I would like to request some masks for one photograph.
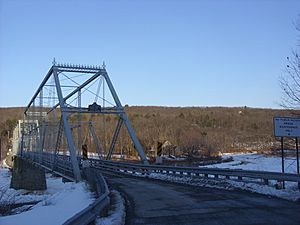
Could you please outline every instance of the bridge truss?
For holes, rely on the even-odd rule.
[[[53,170],[58,166],[58,156],[65,155],[70,159],[70,168],[76,181],[81,180],[80,171],[80,164],[82,147],[88,145],[90,150],[97,152],[99,158],[110,160],[113,153],[123,124],[124,124],[131,140],[141,160],[144,164],[148,164],[146,156],[120,101],[106,70],[105,65],[101,66],[76,65],[56,63],[54,59],[53,64],[29,103],[24,112],[24,118],[22,128],[22,133],[21,154],[33,152],[40,153],[42,160],[42,155],[52,155],[52,161],[51,165]],[[108,134],[104,131],[108,130],[107,123],[108,118],[115,121],[115,128]]]

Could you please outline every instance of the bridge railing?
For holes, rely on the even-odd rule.
[[[74,181],[75,181],[74,175],[73,173],[72,164],[70,160],[69,156],[61,155],[57,155],[45,152],[41,153],[42,152],[35,152],[32,151],[28,152],[23,152],[21,157],[31,161],[39,166],[40,166],[49,171],[57,174],[69,180]]]
[[[272,181],[281,182],[285,181],[298,183],[298,187],[300,190],[300,176],[297,174],[263,171],[245,170],[237,169],[233,170],[231,169],[188,167],[178,167],[158,165],[152,165],[136,164],[95,159],[88,159],[92,168],[108,171],[132,175],[141,175],[160,174],[176,176],[196,178],[225,179],[243,182],[248,182],[259,183],[267,185]],[[61,175],[72,176],[69,156],[63,155],[56,155],[56,162],[55,171]],[[28,157],[36,161],[41,160],[39,157],[42,157],[42,161],[42,165],[48,168],[51,167],[53,160],[53,155],[49,153],[44,153],[40,155],[42,153],[27,153],[27,157]]]
[[[96,191],[97,195],[97,199],[91,204],[83,210],[78,213],[66,221],[63,225],[84,225],[91,224],[106,208],[110,204],[109,195],[109,190],[106,182],[102,175],[96,169],[88,168],[83,168],[82,170],[84,179],[88,181],[91,187]],[[71,162],[69,156],[63,155],[55,155],[50,153],[42,152],[44,153],[36,152],[27,152],[22,154],[21,158],[22,157],[30,161],[35,164],[44,168],[65,178],[70,180],[75,181],[73,175]]]
[[[182,176],[196,178],[228,179],[236,181],[246,182],[261,183],[267,185],[272,181],[280,182],[285,181],[294,182],[298,183],[298,188],[300,183],[300,177],[298,174],[284,173],[263,171],[243,170],[238,169],[234,170],[230,169],[210,168],[188,167],[177,167],[157,165],[144,165],[127,163],[119,162],[106,161],[94,159],[90,159],[91,167],[113,172],[122,173],[133,175],[141,175],[160,174],[176,176]]]
[[[98,196],[98,197],[94,203],[93,203],[80,212],[75,215],[64,223],[63,225],[85,225],[89,224],[95,220],[99,215],[101,212],[105,211],[105,210],[109,204],[110,200],[109,199],[109,190],[106,182],[102,175],[93,169],[89,168],[86,168],[83,170],[84,174],[84,178],[89,181],[90,185],[94,187]]]

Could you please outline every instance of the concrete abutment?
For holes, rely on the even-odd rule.
[[[32,163],[25,160],[19,157],[15,156],[13,162],[13,166],[11,182],[10,187],[16,189],[37,190],[43,190],[47,189],[46,182],[45,171]]]

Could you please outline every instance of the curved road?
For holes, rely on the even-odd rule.
[[[218,189],[200,187],[188,186],[143,178],[137,178],[125,176],[123,177],[105,174],[109,185],[123,193],[126,199],[128,204],[126,224],[184,224],[227,225],[250,225],[254,224],[287,225],[291,224],[296,225],[300,225],[300,202],[297,203],[243,191],[230,191]]]

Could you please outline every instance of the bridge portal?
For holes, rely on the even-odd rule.
[[[80,164],[82,152],[82,146],[89,145],[87,149],[94,149],[99,158],[110,160],[116,145],[121,128],[125,126],[129,136],[141,160],[144,164],[148,164],[144,151],[138,139],[128,118],[106,70],[105,65],[99,66],[67,64],[58,63],[54,60],[53,64],[24,111],[24,119],[21,125],[22,132],[21,153],[26,152],[33,153],[42,164],[44,153],[48,153],[48,164],[52,166],[52,170],[61,169],[59,162],[62,154],[69,158],[69,164],[64,165],[63,171],[74,177],[76,181],[81,180],[80,169]],[[107,127],[105,116],[113,116],[115,123],[115,128],[113,129]],[[103,131],[100,136],[98,131]]]

